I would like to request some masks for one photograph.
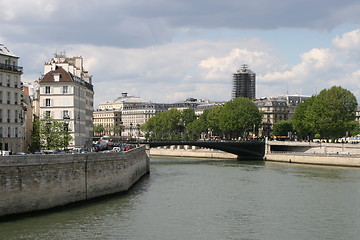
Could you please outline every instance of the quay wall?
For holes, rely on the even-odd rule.
[[[307,151],[303,152],[266,152],[264,159],[264,161],[270,161],[288,163],[310,164],[319,165],[337,166],[360,167],[360,147],[352,144],[342,144],[338,145],[330,144],[322,144],[322,147],[317,144],[301,143],[297,143],[301,147],[306,144],[311,146]],[[150,148],[150,155],[161,156],[188,157],[210,158],[219,159],[237,159],[236,155],[216,150],[193,148],[182,148],[179,146],[174,146],[170,148]],[[297,144],[290,141],[290,145],[295,145]],[[287,144],[283,142],[279,144]]]
[[[51,155],[0,156],[0,217],[8,215],[41,210],[98,197],[109,194],[126,191],[138,180],[144,175],[149,172],[149,159],[144,146],[126,152],[114,153],[65,154]]]
[[[355,167],[360,167],[360,156],[330,155],[318,155],[312,154],[306,155],[298,153],[267,153],[264,159],[266,161],[282,162],[291,163],[307,164],[320,165],[336,166]]]
[[[190,157],[207,158],[228,159],[237,159],[237,155],[217,150],[205,149],[199,149],[195,148],[191,149],[171,148],[151,148],[150,151],[150,156],[162,156],[183,157]]]

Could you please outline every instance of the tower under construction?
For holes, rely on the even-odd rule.
[[[255,84],[256,74],[250,70],[246,64],[243,64],[241,69],[237,70],[237,72],[233,74],[233,84],[232,99],[239,97],[245,97],[251,99],[255,99]]]

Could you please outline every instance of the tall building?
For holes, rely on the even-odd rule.
[[[55,54],[53,59],[44,65],[44,74],[39,81],[39,117],[42,118],[47,115],[58,121],[63,121],[68,127],[71,133],[72,139],[69,147],[91,147],[93,134],[92,123],[93,101],[94,95],[92,81],[92,77],[83,67],[83,57],[77,57],[69,58],[62,54]]]
[[[9,150],[16,152],[24,151],[25,148],[23,138],[24,137],[23,120],[24,112],[22,106],[22,89],[21,76],[23,72],[23,68],[18,66],[18,61],[19,57],[13,54],[7,47],[0,43],[0,150]]]
[[[256,74],[250,70],[246,64],[244,64],[240,70],[237,70],[237,72],[233,74],[233,86],[232,99],[239,97],[245,97],[251,99],[255,99],[255,84]]]

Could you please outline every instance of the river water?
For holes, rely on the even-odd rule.
[[[208,240],[233,239],[255,240],[260,239],[288,240],[333,239],[360,239],[360,169],[356,168],[329,167],[279,163],[224,160],[214,161],[185,158],[151,157],[151,174],[142,179],[129,192],[106,198],[48,212],[0,222],[0,239],[12,240],[17,239],[53,239],[57,240],[74,239],[78,240],[101,239],[163,240],[182,239]]]

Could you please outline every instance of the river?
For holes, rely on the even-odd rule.
[[[283,163],[224,160],[219,161],[189,158],[151,157],[151,174],[141,179],[129,192],[73,206],[0,222],[0,239],[13,240],[33,239],[38,240],[45,239],[64,240],[68,239],[81,240],[97,239],[166,240],[178,239],[207,240],[234,239],[253,240],[272,239],[276,240],[317,239],[337,240],[342,239],[360,239],[360,168],[331,167],[291,164]]]

